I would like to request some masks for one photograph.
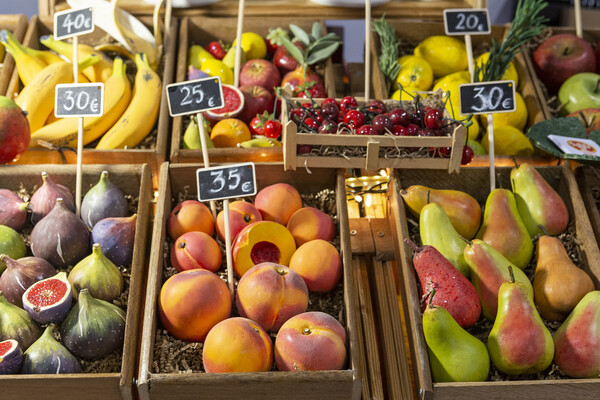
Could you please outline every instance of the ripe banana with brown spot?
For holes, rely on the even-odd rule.
[[[41,72],[47,65],[36,57],[32,56],[24,51],[24,47],[14,36],[9,30],[2,30],[0,33],[0,42],[5,46],[7,51],[13,56],[17,69],[17,71],[22,83],[26,86],[33,80],[35,76]]]

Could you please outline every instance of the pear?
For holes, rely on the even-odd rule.
[[[481,228],[477,234],[477,238],[482,240],[489,244],[520,269],[524,269],[530,263],[533,253],[533,243],[527,230],[519,215],[514,196],[509,190],[503,189],[495,189],[489,195],[486,202],[483,222]]]
[[[223,63],[233,70],[234,70],[235,64],[236,46],[231,46],[222,60]],[[242,48],[240,64],[240,68],[246,63],[247,57],[247,56],[244,50]]]
[[[435,203],[429,203],[422,208],[420,215],[420,233],[422,244],[433,246],[457,268],[464,277],[469,278],[469,267],[464,258],[463,252],[467,242],[457,233],[442,206]]]
[[[465,327],[476,323],[481,313],[481,305],[475,289],[469,280],[462,275],[441,253],[432,246],[417,247],[410,239],[405,239],[405,243],[415,250],[413,258],[413,264],[418,276],[420,285],[420,291],[424,298],[423,309],[431,302],[435,305],[443,306],[452,316],[460,326]],[[431,300],[431,293],[434,289],[436,293],[435,299]]]
[[[549,235],[557,235],[565,231],[568,225],[569,217],[567,208],[561,197],[548,183],[539,173],[534,167],[529,164],[525,163],[517,167],[512,169],[510,174],[512,189],[514,193],[519,214],[531,237],[544,233],[540,230],[539,225],[543,225]]]
[[[510,281],[509,265],[512,269],[516,282],[521,282],[527,289],[529,293],[533,296],[533,288],[528,278],[523,271],[517,268],[509,261],[491,246],[479,239],[475,239],[464,248],[464,258],[470,269],[471,281],[477,292],[480,300],[484,317],[490,321],[494,321],[496,317],[498,305],[498,292],[501,285],[505,282]]]
[[[550,236],[541,236],[537,244],[537,262],[533,284],[535,302],[542,317],[549,321],[563,321],[586,294],[594,290],[593,282],[587,273],[578,267],[572,262],[560,240]]]
[[[533,297],[527,287],[522,282],[516,282],[513,276],[510,282],[503,283],[500,287],[498,295],[498,313],[492,329],[489,335],[487,345],[490,357],[497,369],[509,375],[527,374],[541,372],[550,366],[554,356],[554,345],[551,334],[545,326],[533,302]],[[512,276],[513,268],[509,267]]]
[[[413,185],[408,188],[400,192],[408,208],[418,218],[422,208],[429,203],[441,204],[457,232],[463,237],[467,239],[472,239],[478,231],[481,221],[481,207],[475,198],[464,192],[456,190],[438,190],[420,185]]]
[[[586,294],[555,333],[553,338],[555,349],[554,361],[564,373],[573,378],[598,378],[600,374],[600,291],[596,290]]]
[[[471,335],[460,326],[446,309],[440,306],[435,306],[430,304],[423,313],[423,330],[427,347],[432,375],[434,382],[462,382],[483,381],[487,379],[490,367],[490,358],[486,346],[478,339]]]

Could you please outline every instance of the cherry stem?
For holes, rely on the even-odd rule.
[[[422,248],[418,247],[411,239],[405,237],[404,242],[407,245],[416,252],[420,252]]]
[[[512,266],[510,265],[509,264],[508,268],[510,276],[510,283],[515,283],[515,279]]]
[[[540,224],[538,225],[539,229],[543,232],[543,234],[547,236],[551,236],[542,224]]]

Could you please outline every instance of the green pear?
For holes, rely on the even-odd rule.
[[[463,251],[467,243],[456,231],[452,224],[443,207],[435,203],[430,203],[421,208],[420,219],[420,233],[422,244],[433,246],[457,268],[463,276],[469,278],[469,267],[464,259]]]
[[[487,379],[490,367],[490,358],[485,345],[478,339],[471,335],[458,324],[446,309],[440,306],[435,306],[430,304],[423,313],[423,329],[428,352],[432,375],[434,382],[462,382],[483,381]]]
[[[566,206],[560,195],[555,191],[533,166],[524,162],[518,167],[512,169],[510,175],[512,188],[515,198],[519,214],[531,237],[543,233],[539,227],[539,224],[543,226],[549,235],[553,236],[558,235],[566,230],[569,220],[569,214]]]
[[[195,118],[191,118],[189,123],[184,133],[182,143],[182,147],[185,149],[201,149],[201,143],[199,133],[199,129]],[[209,131],[209,124],[205,118],[205,135],[207,148],[213,148],[215,147],[208,133]]]
[[[500,287],[498,295],[498,312],[492,329],[489,335],[487,345],[490,357],[497,369],[509,375],[527,374],[541,372],[550,366],[554,356],[554,344],[551,334],[545,326],[533,302],[533,296],[527,287],[522,282],[515,282],[514,277],[510,281],[503,283]],[[512,275],[513,268],[511,266],[510,271]]]
[[[231,47],[227,52],[223,59],[221,61],[226,65],[233,70],[234,70],[235,64],[236,46],[231,46]],[[246,62],[246,58],[247,60],[246,54],[242,48],[240,64],[240,69]]]
[[[506,189],[495,189],[489,195],[486,202],[482,226],[477,234],[477,238],[482,240],[489,244],[520,269],[524,269],[530,263],[533,253],[533,243],[529,234],[519,214],[514,196],[512,192]]]

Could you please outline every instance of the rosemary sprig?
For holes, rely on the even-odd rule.
[[[481,69],[484,69],[482,81],[486,82],[500,80],[511,62],[519,51],[521,51],[523,45],[531,39],[539,35],[543,30],[548,19],[540,14],[543,9],[548,5],[548,2],[543,0],[519,0],[515,14],[515,16],[508,33],[502,43],[492,40],[492,45],[489,54],[489,58],[484,66],[478,65],[474,66],[474,80],[478,81],[481,73]]]
[[[400,65],[398,64],[399,52],[399,43],[397,39],[395,30],[385,19],[385,14],[380,18],[382,19],[372,21],[373,30],[378,34],[380,43],[381,51],[378,61],[379,66],[386,79],[386,88],[389,93],[392,82],[394,82],[400,70]]]

